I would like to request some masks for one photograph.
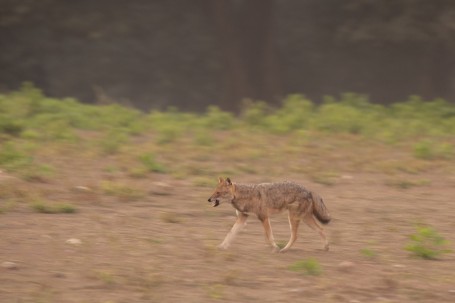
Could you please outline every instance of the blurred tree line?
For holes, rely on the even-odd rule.
[[[403,100],[410,94],[418,94],[425,98],[443,97],[451,101],[455,100],[455,0],[191,0],[38,0],[0,0],[0,90],[16,89],[23,81],[31,81],[50,95],[58,97],[73,96],[87,102],[115,100],[144,108],[176,106],[185,110],[200,110],[211,104],[217,104],[225,109],[237,110],[243,98],[262,99],[274,104],[290,93],[302,93],[316,101],[327,95],[335,95],[347,91],[369,94],[373,101],[384,103]]]

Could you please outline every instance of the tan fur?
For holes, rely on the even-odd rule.
[[[321,197],[317,194],[308,190],[302,186],[291,182],[250,184],[240,184],[232,183],[228,177],[225,181],[221,176],[213,195],[207,200],[217,207],[220,203],[229,202],[236,210],[237,220],[232,228],[219,247],[226,250],[230,245],[238,232],[244,227],[249,214],[255,214],[262,223],[265,231],[266,239],[273,248],[274,251],[284,252],[288,250],[296,240],[299,223],[302,219],[306,224],[319,233],[324,242],[324,249],[328,251],[329,247],[326,235],[318,222],[326,224],[330,221],[330,216]],[[291,234],[290,238],[286,246],[280,250],[274,240],[269,218],[273,214],[286,209],[288,210],[288,218],[290,226]]]

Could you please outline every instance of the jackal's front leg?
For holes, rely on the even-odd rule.
[[[237,219],[235,223],[231,229],[226,236],[224,240],[218,247],[218,248],[223,249],[227,249],[230,245],[232,241],[241,229],[246,225],[246,221],[249,215],[241,213],[237,211]]]

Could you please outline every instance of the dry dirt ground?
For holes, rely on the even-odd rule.
[[[417,223],[429,224],[448,240],[455,244],[455,175],[448,173],[427,173],[418,177],[427,180],[424,184],[406,189],[387,185],[387,175],[379,173],[352,173],[338,176],[334,184],[326,185],[312,181],[303,174],[292,173],[281,178],[245,173],[230,177],[235,182],[254,182],[292,180],[320,193],[334,219],[325,228],[330,238],[331,248],[328,252],[322,250],[322,243],[317,234],[304,225],[300,227],[298,240],[289,252],[282,254],[272,253],[265,241],[262,226],[256,218],[250,217],[246,229],[240,233],[228,251],[220,251],[215,247],[221,242],[235,220],[235,212],[228,204],[213,209],[207,201],[212,191],[212,187],[197,185],[191,180],[175,178],[165,174],[151,174],[144,178],[122,180],[144,193],[131,201],[100,191],[99,181],[104,179],[115,180],[124,178],[93,169],[93,164],[74,163],[68,159],[61,159],[61,176],[49,182],[25,182],[3,172],[0,179],[3,192],[8,191],[25,200],[38,193],[42,200],[70,202],[77,210],[74,214],[39,214],[26,203],[4,204],[0,219],[0,302],[100,302],[211,302],[215,301],[250,302],[455,302],[455,253],[444,254],[437,262],[413,257],[404,249]],[[285,213],[273,216],[272,225],[277,242],[284,243],[289,237],[287,218]],[[316,259],[322,269],[319,275],[293,271],[289,267],[296,262],[310,258]],[[68,239],[79,239],[80,243],[68,243]],[[14,262],[11,269],[6,262]]]

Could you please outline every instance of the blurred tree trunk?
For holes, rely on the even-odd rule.
[[[423,57],[427,60],[423,60],[425,65],[424,70],[420,76],[421,88],[422,89],[421,94],[425,97],[429,98],[440,97],[448,99],[453,96],[452,85],[454,74],[455,60],[453,54],[453,48],[445,42],[439,41],[429,43]]]
[[[280,95],[281,89],[277,60],[273,40],[273,31],[272,0],[250,0],[241,2],[226,0],[208,1],[215,26],[224,67],[224,91],[222,97],[222,108],[232,110],[239,110],[241,99],[250,98],[271,101]]]

